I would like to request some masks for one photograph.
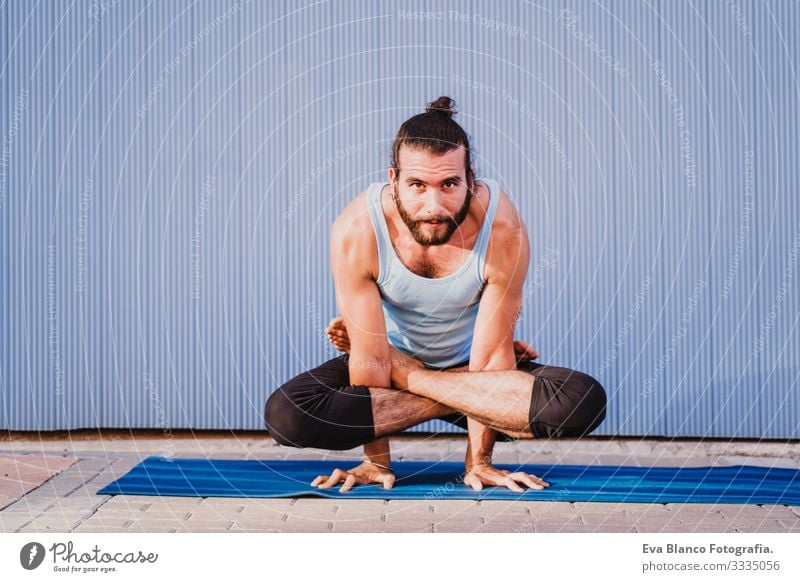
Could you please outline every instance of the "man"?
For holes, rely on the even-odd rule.
[[[355,484],[380,483],[387,489],[394,485],[388,436],[429,419],[443,419],[468,429],[464,484],[478,491],[485,486],[504,486],[521,493],[524,487],[540,489],[549,484],[530,473],[502,471],[492,466],[491,457],[496,439],[578,437],[593,431],[605,417],[606,392],[594,378],[577,371],[524,361],[539,356],[531,346],[513,340],[514,327],[522,305],[522,292],[529,261],[529,244],[525,227],[514,206],[493,179],[475,180],[468,135],[452,118],[454,102],[443,96],[402,124],[394,143],[388,184],[375,183],[353,200],[334,221],[331,234],[331,262],[340,319],[334,319],[327,333],[336,346],[348,352],[288,381],[268,398],[264,418],[271,435],[282,445],[342,450],[364,445],[364,461],[355,468],[318,476],[311,485],[326,489],[342,483],[341,492],[348,492]]]

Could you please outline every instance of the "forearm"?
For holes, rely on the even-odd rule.
[[[371,355],[351,354],[348,360],[348,374],[351,385],[359,385],[380,388],[390,388],[391,361],[384,357]]]
[[[468,419],[468,444],[465,461],[465,468],[468,473],[475,465],[491,465],[493,449],[496,441],[496,431],[471,416]],[[485,361],[477,363],[472,358],[468,366],[468,371],[491,371],[516,369],[516,364],[512,354],[510,358],[507,350],[500,350]]]

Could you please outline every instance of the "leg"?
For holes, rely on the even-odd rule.
[[[571,369],[524,362],[520,363],[519,370],[479,372],[453,372],[428,370],[414,364],[413,360],[407,359],[404,364],[393,368],[392,384],[413,393],[438,401],[478,420],[495,430],[516,436],[522,434],[535,437],[559,437],[582,436],[594,430],[605,417],[606,397],[603,387],[592,377]],[[405,357],[398,352],[392,356],[401,359]]]
[[[455,412],[445,405],[407,392],[390,389],[349,385],[348,356],[344,355],[328,361],[318,367],[300,374],[283,385],[268,398],[265,408],[265,423],[272,437],[283,446],[323,448],[333,450],[346,450],[372,441],[379,437],[394,433],[424,421]]]
[[[534,376],[533,389],[529,414],[531,432],[535,438],[578,438],[593,432],[605,419],[607,400],[606,391],[596,379],[584,373],[567,368],[545,365],[524,361],[518,368]]]
[[[417,400],[409,400],[410,392],[373,388],[369,389],[373,402],[373,414],[376,430],[376,438],[396,432],[423,421],[438,418],[467,430],[467,416],[441,403],[422,397]],[[329,341],[340,351],[349,353],[350,345],[348,334],[342,317],[338,315],[330,321],[326,330]],[[531,431],[527,430],[518,432],[507,430],[497,434],[497,441],[506,442],[520,438],[531,438]],[[515,341],[515,352],[518,342],[520,346],[519,353],[526,353],[538,358],[538,353],[525,344]],[[447,368],[448,370],[465,371],[468,367],[468,360]],[[391,350],[399,354],[397,350],[390,345]]]

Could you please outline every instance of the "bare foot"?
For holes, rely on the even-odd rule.
[[[336,316],[330,321],[326,330],[326,334],[329,340],[337,350],[347,353],[350,351],[350,342],[344,322],[343,318],[340,316]]]

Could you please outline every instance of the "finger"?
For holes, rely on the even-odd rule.
[[[340,493],[347,493],[352,487],[356,482],[356,476],[352,474],[348,474],[343,485],[340,489]]]
[[[481,491],[483,487],[482,482],[477,477],[473,476],[469,476],[464,482],[471,487],[471,488],[477,492]]]
[[[537,489],[543,489],[545,486],[538,482],[533,476],[520,472],[518,473],[514,473],[508,476],[510,477],[519,481],[520,481],[530,488]]]
[[[395,481],[395,476],[392,474],[388,474],[383,477],[383,485],[384,489],[392,489],[393,485]]]
[[[319,483],[328,478],[327,477],[326,475],[319,475],[311,482],[311,486],[315,486]]]
[[[537,349],[531,345],[526,344],[525,347],[525,351],[526,355],[528,355],[532,357],[540,355]]]
[[[546,481],[532,474],[525,474],[529,477],[533,480],[533,481],[538,483],[544,487],[548,487],[550,484]]]
[[[518,485],[514,479],[509,476],[504,479],[502,483],[504,485],[511,490],[515,492],[523,492],[524,490]]]
[[[335,469],[329,478],[324,483],[319,485],[320,488],[327,488],[331,487],[339,482],[346,474],[340,469]]]
[[[544,486],[549,486],[549,482],[548,482],[543,479],[542,479],[535,475],[522,472],[521,471],[522,474],[527,476]]]

